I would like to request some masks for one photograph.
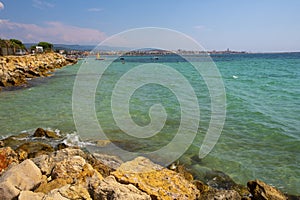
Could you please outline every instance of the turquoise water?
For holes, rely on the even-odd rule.
[[[258,54],[236,55],[213,55],[212,57],[222,76],[226,90],[227,116],[221,137],[212,152],[201,161],[193,158],[198,154],[200,145],[208,128],[211,113],[209,92],[201,77],[195,75],[195,70],[186,62],[178,57],[170,56],[159,57],[159,60],[154,60],[149,57],[126,57],[124,65],[118,60],[112,63],[99,82],[96,93],[95,108],[97,117],[105,133],[111,140],[118,141],[126,150],[151,152],[158,149],[169,142],[174,136],[179,126],[180,118],[180,105],[174,94],[165,87],[154,84],[147,84],[135,92],[130,100],[130,113],[135,123],[144,127],[150,122],[149,109],[153,104],[162,103],[168,115],[166,123],[161,132],[149,139],[136,139],[123,133],[117,125],[112,116],[111,107],[111,94],[115,84],[123,74],[134,67],[144,63],[156,62],[170,66],[177,70],[186,77],[194,88],[198,99],[201,114],[198,134],[190,148],[182,157],[182,162],[194,170],[201,170],[205,167],[223,171],[231,176],[236,182],[244,184],[251,179],[261,179],[291,194],[300,194],[300,77],[300,53],[291,53],[289,54]],[[72,110],[72,100],[73,84],[82,60],[78,64],[57,70],[54,76],[41,79],[32,80],[29,87],[12,91],[0,91],[0,134],[4,136],[19,133],[25,130],[32,131],[39,127],[58,129],[67,134],[76,132]],[[86,61],[95,67],[99,66],[99,62],[91,58]],[[104,62],[109,62],[115,58],[108,56]],[[97,133],[90,138],[99,139]]]

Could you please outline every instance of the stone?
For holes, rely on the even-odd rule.
[[[44,198],[45,194],[41,193],[37,193],[30,191],[21,191],[19,197],[18,195],[18,200],[42,200]]]
[[[25,139],[31,134],[25,133],[21,133],[21,134],[10,136],[0,141],[4,142],[3,143],[3,146],[8,146],[15,150],[17,147],[26,142],[24,142],[25,140],[23,139]]]
[[[40,192],[47,193],[56,188],[62,187],[68,184],[78,183],[83,187],[88,188],[88,185],[97,185],[103,179],[102,175],[89,164],[82,156],[86,156],[86,154],[79,149],[74,149],[68,148],[53,153],[49,155],[42,155],[38,157],[32,159],[41,170],[43,174],[49,177],[48,181],[42,183],[35,191]]]
[[[4,170],[12,163],[17,163],[17,164],[19,163],[18,156],[14,150],[13,150],[9,147],[3,147],[5,148],[0,148],[0,173]]]
[[[110,174],[114,175],[120,183],[131,184],[135,185],[136,187],[150,195],[152,198],[159,199],[195,199],[200,197],[200,193],[196,186],[186,179],[180,174],[156,164],[155,164],[148,159],[143,157],[137,157],[136,159],[124,163],[115,171]]]
[[[55,53],[51,52],[49,53],[45,53],[32,56],[33,55],[15,56],[10,56],[0,57],[1,68],[0,85],[4,87],[13,86],[19,86],[27,83],[26,79],[31,78],[43,76],[48,76],[50,72],[56,68],[60,68],[67,65],[74,64],[78,61],[76,60],[66,58],[62,55]]]
[[[86,163],[86,162],[82,157],[78,156],[72,156],[74,157],[69,157],[62,161],[56,163],[52,171],[51,175],[52,179],[60,178],[65,179],[70,177],[74,178],[78,177],[79,173],[82,171],[83,167]]]
[[[248,189],[252,195],[254,200],[286,200],[287,198],[284,194],[277,189],[267,184],[262,181],[258,180],[252,180],[254,181],[250,181],[247,183]]]
[[[0,178],[0,197],[2,197],[2,199],[12,199],[18,196],[20,192],[21,191],[26,190],[30,190],[37,186],[41,182],[42,178],[42,175],[40,170],[39,169],[31,160],[27,159],[18,165],[14,166],[3,173],[3,174]]]
[[[45,130],[41,128],[37,128],[33,135],[33,137],[45,137],[55,139],[59,138],[59,137],[54,131],[46,130]]]
[[[23,151],[27,152],[28,156],[28,158],[33,158],[39,155],[45,154],[49,154],[49,153],[54,151],[54,148],[48,144],[43,143],[39,142],[27,142],[19,146],[16,150],[16,152]]]
[[[53,190],[64,186],[73,182],[71,178],[65,179],[59,179],[61,178],[53,180],[52,180],[49,182],[46,181],[40,184],[38,188],[33,191],[37,192],[40,192],[46,194]]]
[[[95,188],[92,188],[91,193],[92,198],[95,200],[109,200],[113,199],[124,200],[151,200],[151,197],[147,194],[137,189],[134,185],[130,184],[122,184],[117,182],[114,176],[109,176],[104,179],[104,180],[100,182],[99,186]]]
[[[53,190],[47,195],[45,199],[47,199],[52,196],[57,197],[61,196],[62,198],[69,199],[77,199],[92,200],[88,191],[88,190],[80,185],[65,185],[65,186]]]
[[[119,157],[105,154],[94,153],[93,155],[96,159],[100,161],[105,165],[109,167],[114,170],[116,170],[123,162]]]

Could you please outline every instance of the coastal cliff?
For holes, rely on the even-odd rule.
[[[19,86],[27,83],[27,80],[37,77],[49,76],[49,73],[53,71],[57,68],[60,68],[67,65],[75,64],[78,61],[71,59],[69,59],[62,55],[57,53],[46,53],[44,54],[29,55],[19,56],[0,56],[0,87]]]

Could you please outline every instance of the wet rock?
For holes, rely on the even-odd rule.
[[[59,143],[55,148],[55,150],[60,150],[70,147],[64,143]]]
[[[51,145],[39,142],[27,142],[19,146],[16,150],[16,152],[20,152],[23,151],[27,152],[28,156],[28,158],[33,158],[39,155],[45,154],[49,154],[49,153],[54,151],[54,149]]]
[[[2,140],[1,140],[3,144],[3,146],[8,146],[15,150],[17,147],[26,142],[26,140],[30,134],[28,133],[21,133],[21,134],[10,136]]]
[[[221,190],[214,188],[213,188],[198,180],[193,181],[193,183],[198,187],[196,188],[200,191],[201,195],[199,199],[200,200],[236,200],[240,200],[242,199],[238,192],[234,190]]]
[[[26,160],[24,161],[18,165],[14,166],[6,171],[0,178],[0,197],[3,199],[12,199],[18,196],[21,191],[26,190],[30,190],[37,186],[41,181],[42,180],[42,176],[41,172],[37,166],[30,160]]]
[[[117,179],[120,183],[132,184],[139,188],[140,190],[144,191],[148,194],[153,198],[158,199],[195,199],[201,195],[197,187],[187,180],[181,175],[171,170],[162,167],[152,162],[148,159],[143,157],[139,157],[131,161],[122,164],[116,171],[112,173]]]
[[[45,130],[41,128],[37,128],[33,135],[35,137],[44,137],[56,139],[60,137],[53,131],[47,130]]]
[[[98,140],[96,143],[96,145],[100,147],[104,147],[112,143],[110,140]]]
[[[100,182],[99,186],[95,188],[92,188],[91,192],[93,200],[109,200],[113,199],[124,200],[151,200],[151,197],[147,194],[137,189],[134,185],[130,184],[121,184],[117,182],[114,176],[109,176],[104,179],[104,180]]]
[[[213,191],[202,194],[203,195],[201,199],[206,200],[241,200],[241,198],[237,191],[233,190],[217,190]]]
[[[247,185],[250,192],[253,196],[252,200],[286,200],[287,198],[277,189],[269,185],[268,185],[262,181],[258,180],[248,181]]]
[[[0,148],[0,175],[1,173],[1,172],[7,168],[11,163],[15,163],[18,164],[19,162],[17,153],[14,151],[9,147],[3,147],[5,148]]]

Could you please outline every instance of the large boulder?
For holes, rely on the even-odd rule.
[[[144,191],[152,197],[156,199],[195,199],[199,197],[200,193],[196,186],[189,181],[185,179],[182,175],[154,163],[148,159],[143,157],[138,157],[131,161],[123,163],[116,171],[112,173],[117,179],[120,183],[132,184],[139,188],[140,190]]]
[[[267,184],[262,181],[258,180],[248,181],[247,185],[250,192],[253,196],[253,198],[251,199],[258,200],[287,200],[287,197],[281,192],[277,189]]]
[[[30,160],[26,160],[24,161],[18,165],[14,166],[6,171],[0,178],[0,197],[3,199],[13,199],[17,197],[20,193],[21,191],[26,190],[30,190],[36,187],[40,183],[42,179],[42,175],[41,172],[37,166]]]

